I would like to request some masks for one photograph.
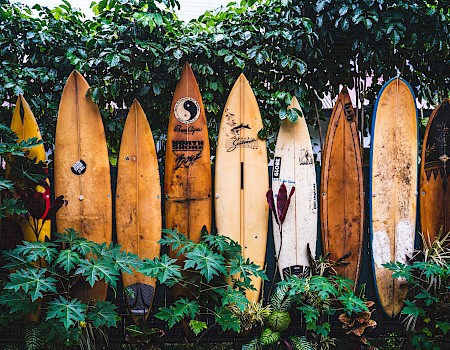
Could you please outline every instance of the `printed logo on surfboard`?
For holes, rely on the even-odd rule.
[[[185,124],[190,124],[194,122],[199,118],[200,114],[200,106],[197,101],[190,97],[183,97],[177,101],[174,107],[174,114],[178,121]]]
[[[76,175],[81,175],[85,172],[87,168],[87,164],[82,160],[80,159],[79,161],[75,162],[73,166],[71,167],[71,171]]]
[[[241,135],[241,131],[246,129],[251,130],[250,124],[238,123],[236,121],[236,116],[227,109],[225,112],[226,124],[229,128],[229,130],[226,130],[226,136],[225,145],[227,152],[231,152],[238,148],[246,148],[255,149],[259,148],[257,139],[254,137],[244,137]]]
[[[280,175],[281,165],[281,157],[276,157],[274,158],[273,173],[273,178],[275,179],[279,179]]]
[[[311,273],[311,270],[309,266],[296,265],[288,267],[282,269],[283,276],[285,280],[291,276],[297,276],[301,278],[305,277],[309,277]]]
[[[305,148],[300,149],[299,165],[310,165],[314,164],[314,160],[313,155]]]
[[[189,168],[196,160],[200,159],[204,146],[204,141],[196,140],[172,140],[172,152],[176,155],[174,171],[182,167]]]

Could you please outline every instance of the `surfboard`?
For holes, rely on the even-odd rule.
[[[202,226],[206,226],[210,232],[212,217],[212,186],[210,152],[209,139],[206,118],[201,95],[193,71],[187,62],[183,67],[180,79],[175,90],[170,112],[166,149],[164,187],[166,228],[175,229],[195,242],[200,242]],[[175,252],[171,251],[170,255],[175,258]]]
[[[268,226],[268,206],[265,195],[269,187],[267,155],[265,141],[258,138],[257,134],[263,127],[262,121],[257,102],[249,83],[242,73],[232,88],[225,106],[220,125],[216,155],[215,178],[215,216],[218,233],[230,237],[241,245],[243,257],[248,258],[253,262],[263,268],[265,261]],[[247,291],[247,298],[254,303],[259,300],[262,284],[260,278],[252,281],[257,291]]]
[[[17,134],[19,142],[32,138],[42,139],[39,127],[33,114],[27,102],[23,96],[19,94],[14,111],[11,123],[11,130]],[[51,230],[51,219],[44,222],[40,219],[35,220],[31,217],[27,219],[22,219],[20,223],[23,235],[23,239],[26,241],[35,242],[36,240],[45,241],[46,236],[50,240]],[[47,159],[44,145],[40,144],[27,150],[28,152],[27,157],[31,159],[36,159],[36,162],[43,161],[44,163]],[[48,202],[50,199],[49,187],[45,189],[39,185],[43,195],[48,196]],[[46,181],[48,186],[50,185],[48,178]],[[39,233],[37,238],[35,232]]]
[[[359,277],[362,250],[364,211],[363,175],[359,136],[357,126],[356,116],[346,87],[344,87],[338,97],[332,112],[327,132],[322,159],[321,186],[321,214],[322,240],[325,253],[330,253],[333,260],[339,259],[348,253],[352,254],[345,260],[350,264],[336,268],[337,273],[356,282],[355,287]]]
[[[309,132],[304,116],[300,115],[294,124],[287,117],[281,124],[277,138],[272,175],[272,189],[277,202],[276,195],[284,182],[288,195],[294,186],[295,188],[284,222],[280,227],[274,217],[272,221],[275,247],[275,251],[278,258],[278,266],[281,278],[284,279],[292,275],[309,276],[311,271],[307,250],[307,244],[309,244],[312,255],[315,256],[317,235],[317,186],[313,152]],[[289,108],[294,108],[301,112],[300,105],[294,96]]]
[[[156,150],[151,130],[145,114],[139,102],[135,100],[130,109],[125,124],[121,142],[118,163],[118,172],[115,207],[116,211],[116,226],[117,240],[124,250],[138,255],[140,259],[153,259],[160,255],[160,246],[158,242],[161,237],[162,218],[161,213],[161,191],[158,164]],[[125,297],[130,313],[137,323],[140,318],[147,319],[150,312],[155,292],[156,283],[155,279],[134,271],[132,274],[124,273],[122,277],[124,289],[128,288],[132,293],[125,292]]]
[[[408,286],[405,281],[392,278],[392,272],[381,265],[392,261],[407,263],[407,257],[412,257],[414,245],[416,218],[418,151],[417,113],[414,95],[411,88],[407,82],[400,78],[393,78],[383,86],[376,100],[372,123],[370,167],[370,201],[369,199],[371,245],[376,291],[381,305],[386,314],[391,317],[398,315],[401,310],[408,291]]]
[[[432,243],[437,237],[441,229],[444,234],[450,231],[450,196],[447,192],[450,172],[450,165],[447,169],[447,163],[450,159],[450,99],[446,99],[435,108],[430,117],[427,126],[424,137],[421,160],[420,173],[420,214],[421,230],[427,242]]]
[[[81,233],[82,237],[95,242],[109,244],[112,240],[112,204],[109,160],[104,129],[102,119],[97,106],[87,94],[89,86],[83,76],[77,71],[72,71],[65,85],[60,103],[56,127],[54,162],[54,176],[55,196],[63,195],[68,200],[68,204],[60,209],[56,216],[56,224],[58,232],[63,232],[67,228],[73,228]],[[100,280],[91,289],[87,283],[80,283],[71,291],[74,296],[86,303],[96,300],[105,300],[107,291],[107,284]]]

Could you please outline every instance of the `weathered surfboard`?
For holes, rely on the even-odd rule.
[[[139,102],[135,100],[130,108],[122,136],[118,162],[118,174],[116,194],[116,224],[117,240],[124,250],[136,254],[142,259],[153,259],[160,255],[160,246],[158,242],[161,237],[162,218],[161,213],[161,191],[158,164],[156,150],[151,130],[145,114]],[[122,277],[124,289],[128,288],[134,293],[124,293],[131,314],[137,323],[140,318],[147,319],[150,312],[155,292],[156,283],[155,279],[134,271],[132,274],[124,273]]]
[[[23,96],[19,94],[14,111],[11,123],[11,130],[17,134],[18,138],[18,142],[32,138],[36,138],[42,141],[42,137],[38,125],[30,108],[27,102]],[[22,219],[21,226],[24,240],[32,242],[37,240],[41,241],[45,241],[45,237],[50,238],[51,232],[51,219],[44,222],[41,220],[35,220],[31,217],[28,219]],[[31,159],[36,159],[36,162],[47,160],[44,145],[40,144],[27,150],[28,152],[27,156]],[[49,187],[45,189],[41,186],[43,193],[43,195],[48,196],[48,201],[50,201]],[[49,186],[49,180],[47,178],[46,182]],[[36,233],[38,233],[38,237],[36,237]]]
[[[387,315],[393,317],[399,314],[408,291],[408,287],[405,281],[392,278],[392,272],[381,265],[393,261],[407,263],[407,257],[413,256],[416,216],[418,155],[418,145],[417,114],[414,95],[411,88],[406,81],[400,78],[395,78],[390,80],[384,85],[379,94],[375,106],[372,125],[371,146],[370,189],[370,220],[371,246],[376,289],[381,306]]]
[[[450,165],[447,169],[447,163],[450,159],[450,99],[445,99],[441,104],[437,106],[431,115],[426,128],[423,144],[420,171],[420,213],[421,231],[424,235],[425,239],[430,243],[434,241],[441,230],[444,234],[450,231],[450,195],[448,192],[448,183],[450,172]]]
[[[332,259],[336,260],[348,253],[352,254],[345,260],[350,264],[336,268],[337,272],[344,277],[351,279],[357,283],[359,276],[362,250],[364,211],[363,176],[359,137],[355,113],[346,86],[340,93],[333,109],[329,124],[322,158],[321,189],[321,222],[324,253],[331,253]]]
[[[225,106],[220,126],[216,156],[215,177],[215,216],[218,233],[229,237],[240,244],[243,250],[243,257],[248,258],[259,266],[264,267],[266,251],[268,224],[268,206],[265,196],[269,186],[267,157],[265,141],[258,138],[257,134],[263,126],[261,117],[257,102],[252,90],[245,76],[241,74],[232,89]],[[262,282],[260,279],[252,281],[257,290],[247,292],[248,300],[255,302],[259,300]]]
[[[272,174],[272,189],[275,197],[284,182],[289,194],[294,186],[296,188],[287,211],[284,223],[280,226],[274,218],[272,219],[275,247],[275,251],[278,257],[278,267],[282,280],[292,275],[309,276],[311,270],[307,250],[308,243],[312,253],[315,257],[317,234],[317,193],[316,174],[312,147],[308,127],[302,114],[294,124],[287,117],[281,124],[277,139],[274,157],[274,162]],[[294,97],[289,107],[301,111],[298,100]]]
[[[165,195],[165,208],[166,228],[174,228],[195,242],[199,242],[203,225],[210,231],[212,216],[212,183],[209,140],[205,113],[200,92],[194,75],[190,66],[187,62],[183,68],[181,76],[174,93],[170,114],[166,148],[164,191]],[[170,252],[173,257],[174,252]]]
[[[63,195],[68,201],[68,205],[61,208],[56,215],[56,223],[58,232],[63,232],[67,228],[73,228],[81,233],[82,237],[100,243],[104,242],[108,244],[112,241],[112,204],[109,160],[103,123],[97,105],[86,94],[90,86],[79,72],[73,71],[70,75],[64,88],[60,103],[56,128],[54,164],[55,196]],[[107,284],[103,282],[97,282],[92,289],[87,283],[81,283],[72,290],[74,296],[87,303],[94,300],[105,300],[107,291]]]

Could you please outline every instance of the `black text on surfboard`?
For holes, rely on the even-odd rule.
[[[185,134],[189,134],[193,135],[197,132],[203,131],[202,130],[202,128],[191,126],[187,127],[183,127],[183,126],[179,124],[174,127],[174,132],[182,133]]]
[[[197,160],[201,158],[202,151],[204,146],[204,141],[185,141],[183,140],[177,141],[173,140],[172,143],[172,150],[176,157],[174,171],[182,167],[188,168]]]

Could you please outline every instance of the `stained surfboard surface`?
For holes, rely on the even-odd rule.
[[[11,130],[17,134],[18,138],[18,142],[32,138],[36,138],[39,140],[43,140],[36,120],[27,102],[21,94],[17,100],[11,123]],[[50,239],[51,231],[51,221],[34,220],[31,218],[27,219],[22,219],[21,226],[24,240],[33,242],[37,240],[44,241],[46,237]],[[44,163],[47,159],[44,146],[45,145],[41,144],[27,150],[28,152],[27,156],[31,159],[36,159],[36,162],[43,161]],[[43,195],[49,196],[49,193],[43,193]],[[46,183],[49,184],[48,178]],[[36,233],[38,233],[38,237],[36,237]],[[44,190],[41,185],[40,188]]]
[[[272,223],[274,236],[275,250],[278,259],[278,266],[281,278],[286,278],[292,275],[309,276],[311,271],[307,250],[308,243],[312,253],[315,257],[317,234],[317,189],[315,165],[309,130],[302,114],[294,124],[287,117],[281,124],[277,138],[272,175],[272,189],[277,202],[276,195],[284,182],[288,195],[294,186],[295,188],[284,222],[280,227],[273,217]],[[294,108],[301,112],[298,100],[294,96],[289,108]]]
[[[392,272],[381,265],[393,261],[407,264],[407,257],[413,257],[416,217],[418,154],[417,112],[414,95],[411,88],[407,82],[400,78],[394,78],[387,82],[380,91],[375,106],[372,125],[371,146],[370,191],[370,221],[371,245],[375,283],[375,287],[381,305],[386,314],[393,317],[399,314],[408,291],[407,281],[392,278]]]
[[[241,74],[231,91],[225,106],[220,126],[216,156],[215,177],[215,216],[218,233],[229,237],[240,244],[243,250],[243,257],[248,258],[259,266],[264,267],[266,251],[268,223],[268,206],[265,196],[268,189],[268,167],[265,141],[258,138],[257,134],[263,126],[261,117],[257,102],[249,83],[243,74]],[[253,281],[257,291],[248,291],[247,296],[251,302],[259,301],[262,281],[258,279]]]
[[[352,254],[345,260],[350,264],[335,268],[339,274],[356,282],[358,282],[362,250],[364,210],[363,177],[360,144],[355,113],[346,86],[340,93],[333,109],[327,132],[322,161],[321,184],[321,222],[324,253],[331,253],[331,258],[335,260],[340,258],[349,253]]]
[[[212,216],[212,186],[210,152],[209,141],[206,118],[201,96],[196,80],[190,65],[186,63],[183,68],[181,76],[175,90],[170,113],[166,149],[165,172],[164,183],[166,227],[172,229],[174,228],[195,242],[199,242],[203,225],[210,231]],[[171,251],[172,256],[176,255]]]
[[[450,172],[450,164],[447,164],[450,159],[450,99],[445,99],[441,104],[437,106],[430,116],[425,133],[422,151],[420,173],[420,213],[421,231],[428,243],[433,243],[441,230],[444,234],[450,231],[450,196],[448,187],[448,183]]]
[[[103,123],[97,105],[86,94],[90,86],[79,72],[73,71],[70,75],[65,85],[60,103],[56,128],[54,164],[55,196],[63,195],[68,200],[68,204],[59,210],[56,217],[56,224],[58,232],[63,232],[68,228],[73,228],[81,233],[82,237],[98,243],[105,243],[109,244],[112,240],[112,206],[110,172],[109,160]],[[102,300],[106,299],[107,284],[103,282],[97,282],[92,289],[87,283],[81,283],[73,289],[73,294],[86,303],[95,300]]]
[[[126,120],[121,142],[118,163],[118,174],[115,205],[116,211],[116,224],[117,240],[124,250],[138,255],[142,259],[153,259],[160,255],[160,246],[158,242],[161,237],[162,216],[161,211],[161,190],[156,150],[151,130],[145,114],[139,102],[135,100],[130,109]],[[155,279],[135,271],[131,274],[123,273],[122,278],[124,288],[128,288],[133,292],[124,294],[131,314],[136,321],[141,318],[146,319],[150,312],[156,285]]]

